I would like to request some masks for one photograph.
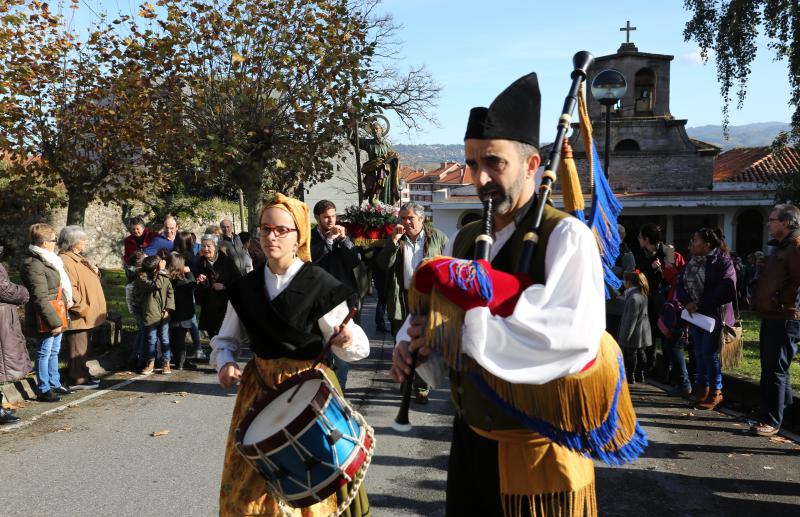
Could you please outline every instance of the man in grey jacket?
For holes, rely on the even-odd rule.
[[[413,201],[402,206],[399,213],[400,223],[396,225],[393,233],[376,260],[378,267],[387,272],[386,279],[386,291],[387,313],[391,326],[392,335],[395,336],[408,315],[407,293],[414,271],[423,259],[442,254],[448,242],[448,237],[442,232],[425,223],[425,211],[423,206]],[[420,378],[415,375],[414,382],[417,402],[424,404],[428,401],[429,386]]]

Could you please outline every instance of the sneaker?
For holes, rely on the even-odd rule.
[[[779,432],[779,428],[777,428],[765,423],[759,423],[750,429],[755,435],[765,437],[769,437],[775,435]]]
[[[201,349],[198,350],[197,349],[194,357],[194,359],[199,360],[206,360],[207,358],[205,352]]]
[[[163,364],[162,369],[162,374],[171,374],[172,372],[171,366],[169,361],[165,361]]]
[[[668,395],[675,397],[681,397],[687,399],[689,399],[692,393],[692,388],[687,385],[685,386],[677,385],[668,390]]]
[[[153,373],[155,368],[155,360],[151,360],[146,363],[146,366],[142,369],[140,373],[143,375],[149,375]]]
[[[61,395],[65,395],[74,393],[75,392],[71,389],[64,386],[60,386],[56,387],[51,390],[56,394]]]
[[[20,418],[16,416],[11,412],[4,409],[0,408],[0,425],[13,424],[19,422]]]
[[[52,390],[46,391],[48,392],[41,393],[37,395],[37,400],[43,402],[57,402],[61,401],[61,397],[60,397]]]
[[[86,382],[82,384],[69,385],[71,390],[87,390],[96,389],[100,387],[99,381],[90,379]]]

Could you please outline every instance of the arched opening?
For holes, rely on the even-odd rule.
[[[625,139],[616,144],[614,151],[639,151],[640,149],[638,142],[632,139]]]
[[[462,216],[459,224],[461,228],[462,227],[472,222],[477,221],[482,219],[482,215],[480,213],[472,212],[468,212]]]
[[[748,209],[741,212],[737,219],[735,250],[740,257],[744,258],[750,253],[762,250],[764,224],[764,219],[762,213],[756,209]]]
[[[635,102],[635,115],[652,115],[655,96],[655,75],[653,71],[647,68],[642,68],[635,75],[635,84],[634,88]]]

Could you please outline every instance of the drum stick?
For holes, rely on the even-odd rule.
[[[358,309],[354,306],[348,313],[340,325],[340,330],[333,335],[331,337],[325,345],[320,353],[312,365],[310,369],[316,368],[323,360],[328,351],[330,350],[332,341],[342,332],[344,328],[356,314]],[[303,383],[301,382],[295,389],[287,401],[287,403],[291,403],[295,395],[296,395]]]

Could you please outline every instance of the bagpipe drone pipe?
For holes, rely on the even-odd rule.
[[[555,211],[547,202],[556,178],[556,167],[572,176],[562,184],[565,200],[565,210],[574,213],[582,209],[566,202],[583,199],[575,168],[561,160],[562,146],[571,121],[571,114],[576,104],[581,104],[581,132],[588,119],[581,87],[593,58],[587,51],[575,54],[571,86],[558,124],[557,135],[548,157],[536,203],[532,209],[531,228],[524,236],[518,266],[513,274],[494,269],[489,261],[492,242],[491,199],[484,199],[484,220],[479,222],[482,231],[475,241],[476,258],[472,260],[438,257],[427,259],[416,269],[409,292],[409,313],[428,315],[423,337],[426,345],[442,358],[451,372],[451,382],[454,372],[494,408],[498,408],[520,429],[528,429],[576,452],[616,465],[631,461],[642,453],[647,443],[646,435],[637,423],[625,376],[620,347],[608,333],[603,332],[596,357],[579,372],[539,385],[510,383],[490,373],[461,350],[462,329],[465,312],[473,308],[486,307],[493,316],[508,317],[513,313],[520,295],[533,284],[545,280],[531,276],[531,261],[535,258],[544,216]],[[617,254],[609,252],[619,241],[615,220],[620,209],[600,170],[588,126],[588,138],[584,138],[594,153],[587,155],[594,164],[594,184],[593,206],[589,220],[604,261],[604,270],[609,272]],[[408,425],[408,388],[397,420]],[[466,423],[482,428],[480,415],[473,415],[474,423],[466,417]],[[565,152],[565,158],[571,160],[570,152]]]

